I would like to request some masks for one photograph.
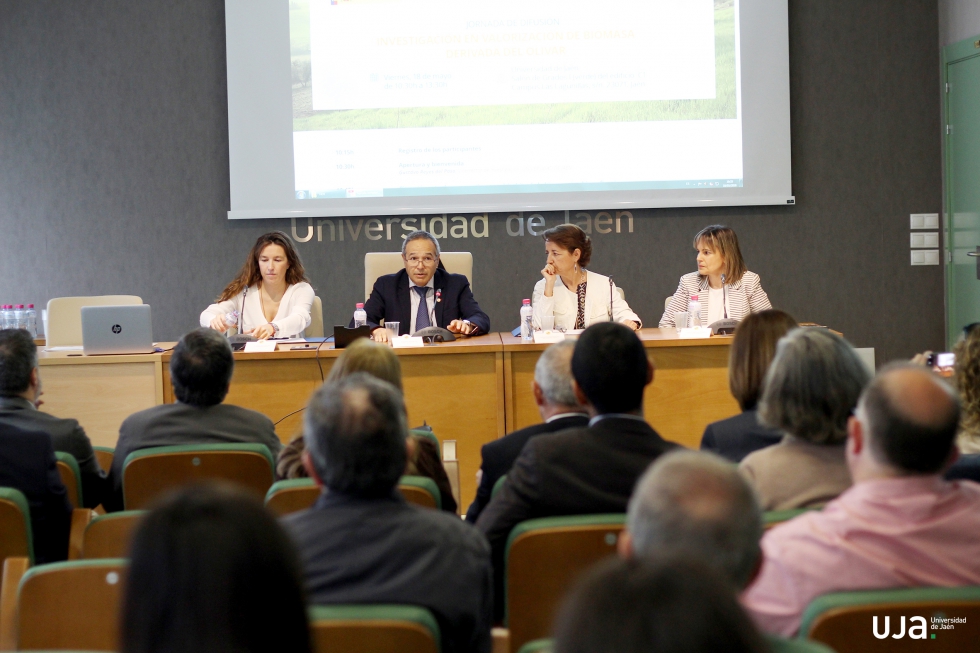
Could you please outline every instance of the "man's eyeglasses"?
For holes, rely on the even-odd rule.
[[[406,261],[412,266],[418,266],[420,263],[426,266],[430,266],[436,262],[436,258],[432,256],[428,255],[420,257],[414,255],[407,257]]]

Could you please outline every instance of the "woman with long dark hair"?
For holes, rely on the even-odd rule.
[[[297,251],[288,236],[282,232],[270,232],[259,237],[237,276],[223,291],[216,302],[203,311],[200,318],[200,325],[224,332],[236,325],[240,333],[260,338],[302,336],[311,321],[310,313],[314,294]]]

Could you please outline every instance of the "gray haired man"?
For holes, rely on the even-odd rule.
[[[476,496],[466,513],[466,521],[475,523],[480,513],[490,500],[493,488],[497,481],[508,472],[527,441],[537,435],[555,432],[569,428],[585,427],[588,423],[588,417],[583,406],[578,403],[572,388],[571,359],[575,342],[566,340],[552,345],[542,353],[536,364],[531,390],[543,422],[513,432],[481,447],[482,464],[478,474],[478,488]]]

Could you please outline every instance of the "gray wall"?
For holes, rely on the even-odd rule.
[[[223,5],[220,0],[161,3],[0,0],[0,301],[45,303],[51,296],[135,292],[154,307],[154,333],[159,340],[174,339],[196,324],[198,313],[236,272],[255,237],[272,228],[290,229],[289,221],[229,222],[224,215],[229,203]],[[794,207],[636,210],[632,234],[624,218],[620,233],[595,234],[594,270],[614,276],[648,326],[656,323],[681,274],[695,269],[690,239],[704,224],[727,223],[737,230],[749,268],[760,274],[773,303],[803,320],[819,322],[843,331],[856,346],[875,346],[881,361],[944,345],[942,268],[909,266],[908,213],[941,211],[938,10],[935,0],[790,0],[790,33]],[[475,293],[498,330],[515,326],[521,298],[529,296],[543,261],[543,245],[537,236],[507,236],[506,215],[491,215],[488,238],[446,239],[444,250],[467,249],[475,253]],[[330,240],[328,227],[323,238],[298,245],[324,305],[326,324],[345,321],[363,292],[363,252],[396,248],[397,241]],[[549,227],[564,216],[548,215]]]
[[[939,0],[939,15],[940,45],[945,46],[966,39],[980,37],[980,2],[976,0]]]

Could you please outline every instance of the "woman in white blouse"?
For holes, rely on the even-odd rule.
[[[541,273],[543,278],[535,285],[532,296],[533,324],[535,328],[542,329],[542,318],[554,315],[554,328],[562,330],[583,329],[595,323],[610,320],[623,323],[637,331],[642,325],[639,317],[632,311],[608,278],[585,269],[591,259],[592,246],[590,237],[577,225],[563,224],[547,230],[542,234],[546,244],[547,262]]]
[[[712,225],[701,230],[694,238],[698,271],[682,276],[676,290],[659,323],[660,328],[675,327],[674,315],[678,312],[687,312],[691,297],[696,295],[701,306],[701,326],[707,326],[725,318],[740,320],[750,314],[772,308],[767,295],[762,288],[759,276],[747,270],[739,248],[737,237],[731,228],[719,225]]]
[[[200,325],[224,332],[235,325],[240,332],[259,338],[302,336],[311,321],[310,313],[314,294],[298,254],[288,236],[282,232],[270,232],[259,237],[238,275],[223,291],[217,301],[201,313]]]

